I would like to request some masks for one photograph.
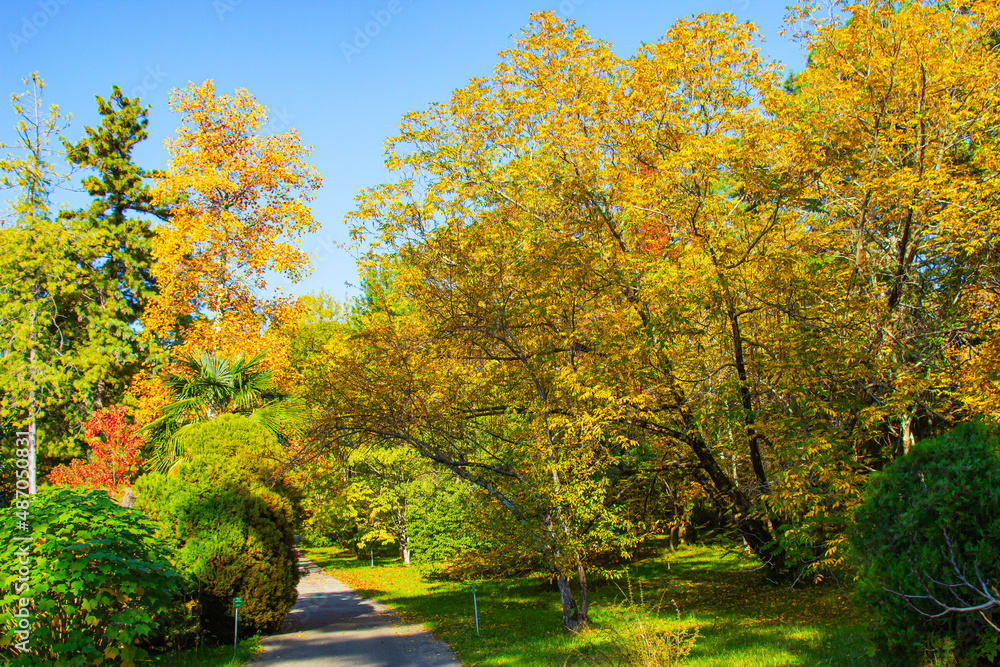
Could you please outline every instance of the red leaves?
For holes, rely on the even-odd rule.
[[[125,409],[121,407],[97,410],[84,425],[83,434],[90,444],[90,461],[75,460],[69,465],[60,465],[53,469],[48,478],[53,484],[71,486],[82,486],[96,489],[103,488],[113,497],[117,497],[122,488],[128,485],[138,470],[143,437],[138,434],[139,427],[125,419]]]

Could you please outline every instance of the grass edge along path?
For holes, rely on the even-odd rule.
[[[138,664],[151,664],[160,667],[243,667],[262,651],[259,634],[250,637],[239,639],[237,650],[235,656],[232,644],[213,646],[204,646],[199,649],[193,648],[156,655],[151,662],[144,661]]]
[[[337,548],[304,548],[302,554],[361,595],[394,607],[405,621],[420,623],[450,646],[465,666],[593,664],[615,653],[615,647],[636,634],[636,618],[661,631],[680,626],[699,632],[689,658],[679,663],[691,667],[727,666],[768,667],[803,665],[857,666],[874,664],[860,636],[865,623],[857,616],[846,593],[834,584],[800,585],[795,591],[763,584],[758,571],[732,551],[718,546],[697,546],[680,549],[668,559],[663,552],[635,562],[627,568],[628,576],[614,581],[593,582],[591,616],[593,630],[572,637],[561,633],[561,613],[554,585],[539,575],[476,582],[481,636],[476,636],[471,584],[442,578],[438,565],[403,566],[398,560],[376,557],[375,565]]]

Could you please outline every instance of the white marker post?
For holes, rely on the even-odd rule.
[[[233,602],[233,606],[235,611],[234,634],[234,658],[237,654],[238,632],[238,612],[240,607],[242,606],[243,600],[241,597],[235,597]]]
[[[476,627],[477,635],[478,637],[480,633],[478,617],[478,609],[477,604],[475,584],[473,582],[472,586],[474,606],[474,611]]]

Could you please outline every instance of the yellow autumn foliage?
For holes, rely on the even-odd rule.
[[[274,371],[278,385],[287,385],[290,379],[287,356],[288,336],[282,325],[295,317],[295,301],[279,295],[264,297],[266,275],[273,272],[297,281],[308,269],[308,256],[296,243],[303,233],[317,229],[308,204],[323,181],[315,168],[306,162],[310,152],[294,130],[266,135],[267,111],[246,90],[237,90],[234,95],[217,94],[211,81],[175,90],[171,96],[171,106],[184,120],[175,137],[166,143],[171,157],[168,169],[156,180],[154,192],[159,202],[170,206],[171,219],[156,229],[154,274],[160,291],[143,319],[144,333],[151,342],[168,348],[172,358],[207,349],[228,357],[266,352],[266,365]],[[164,399],[155,379],[140,378],[133,389],[143,415],[149,416]]]

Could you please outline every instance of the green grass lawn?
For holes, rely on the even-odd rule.
[[[260,639],[258,635],[244,639],[240,639],[235,654],[232,644],[220,646],[209,646],[181,651],[157,656],[151,663],[160,667],[242,667],[260,651]]]
[[[376,566],[337,549],[305,549],[303,554],[359,593],[395,607],[405,619],[420,623],[444,640],[467,666],[590,664],[613,653],[609,648],[635,628],[635,614],[622,606],[628,597],[629,581],[640,619],[666,629],[679,625],[699,632],[690,657],[681,664],[695,666],[872,665],[860,636],[863,620],[857,617],[845,593],[837,585],[799,586],[796,591],[763,584],[752,563],[720,547],[696,546],[681,549],[668,560],[658,552],[629,566],[627,579],[600,582],[593,585],[591,610],[592,630],[577,636],[565,636],[561,630],[561,611],[555,587],[542,576],[476,582],[481,635],[476,637],[471,584],[445,580],[433,566],[405,566],[396,561],[376,559]],[[673,601],[682,614],[679,622]]]

